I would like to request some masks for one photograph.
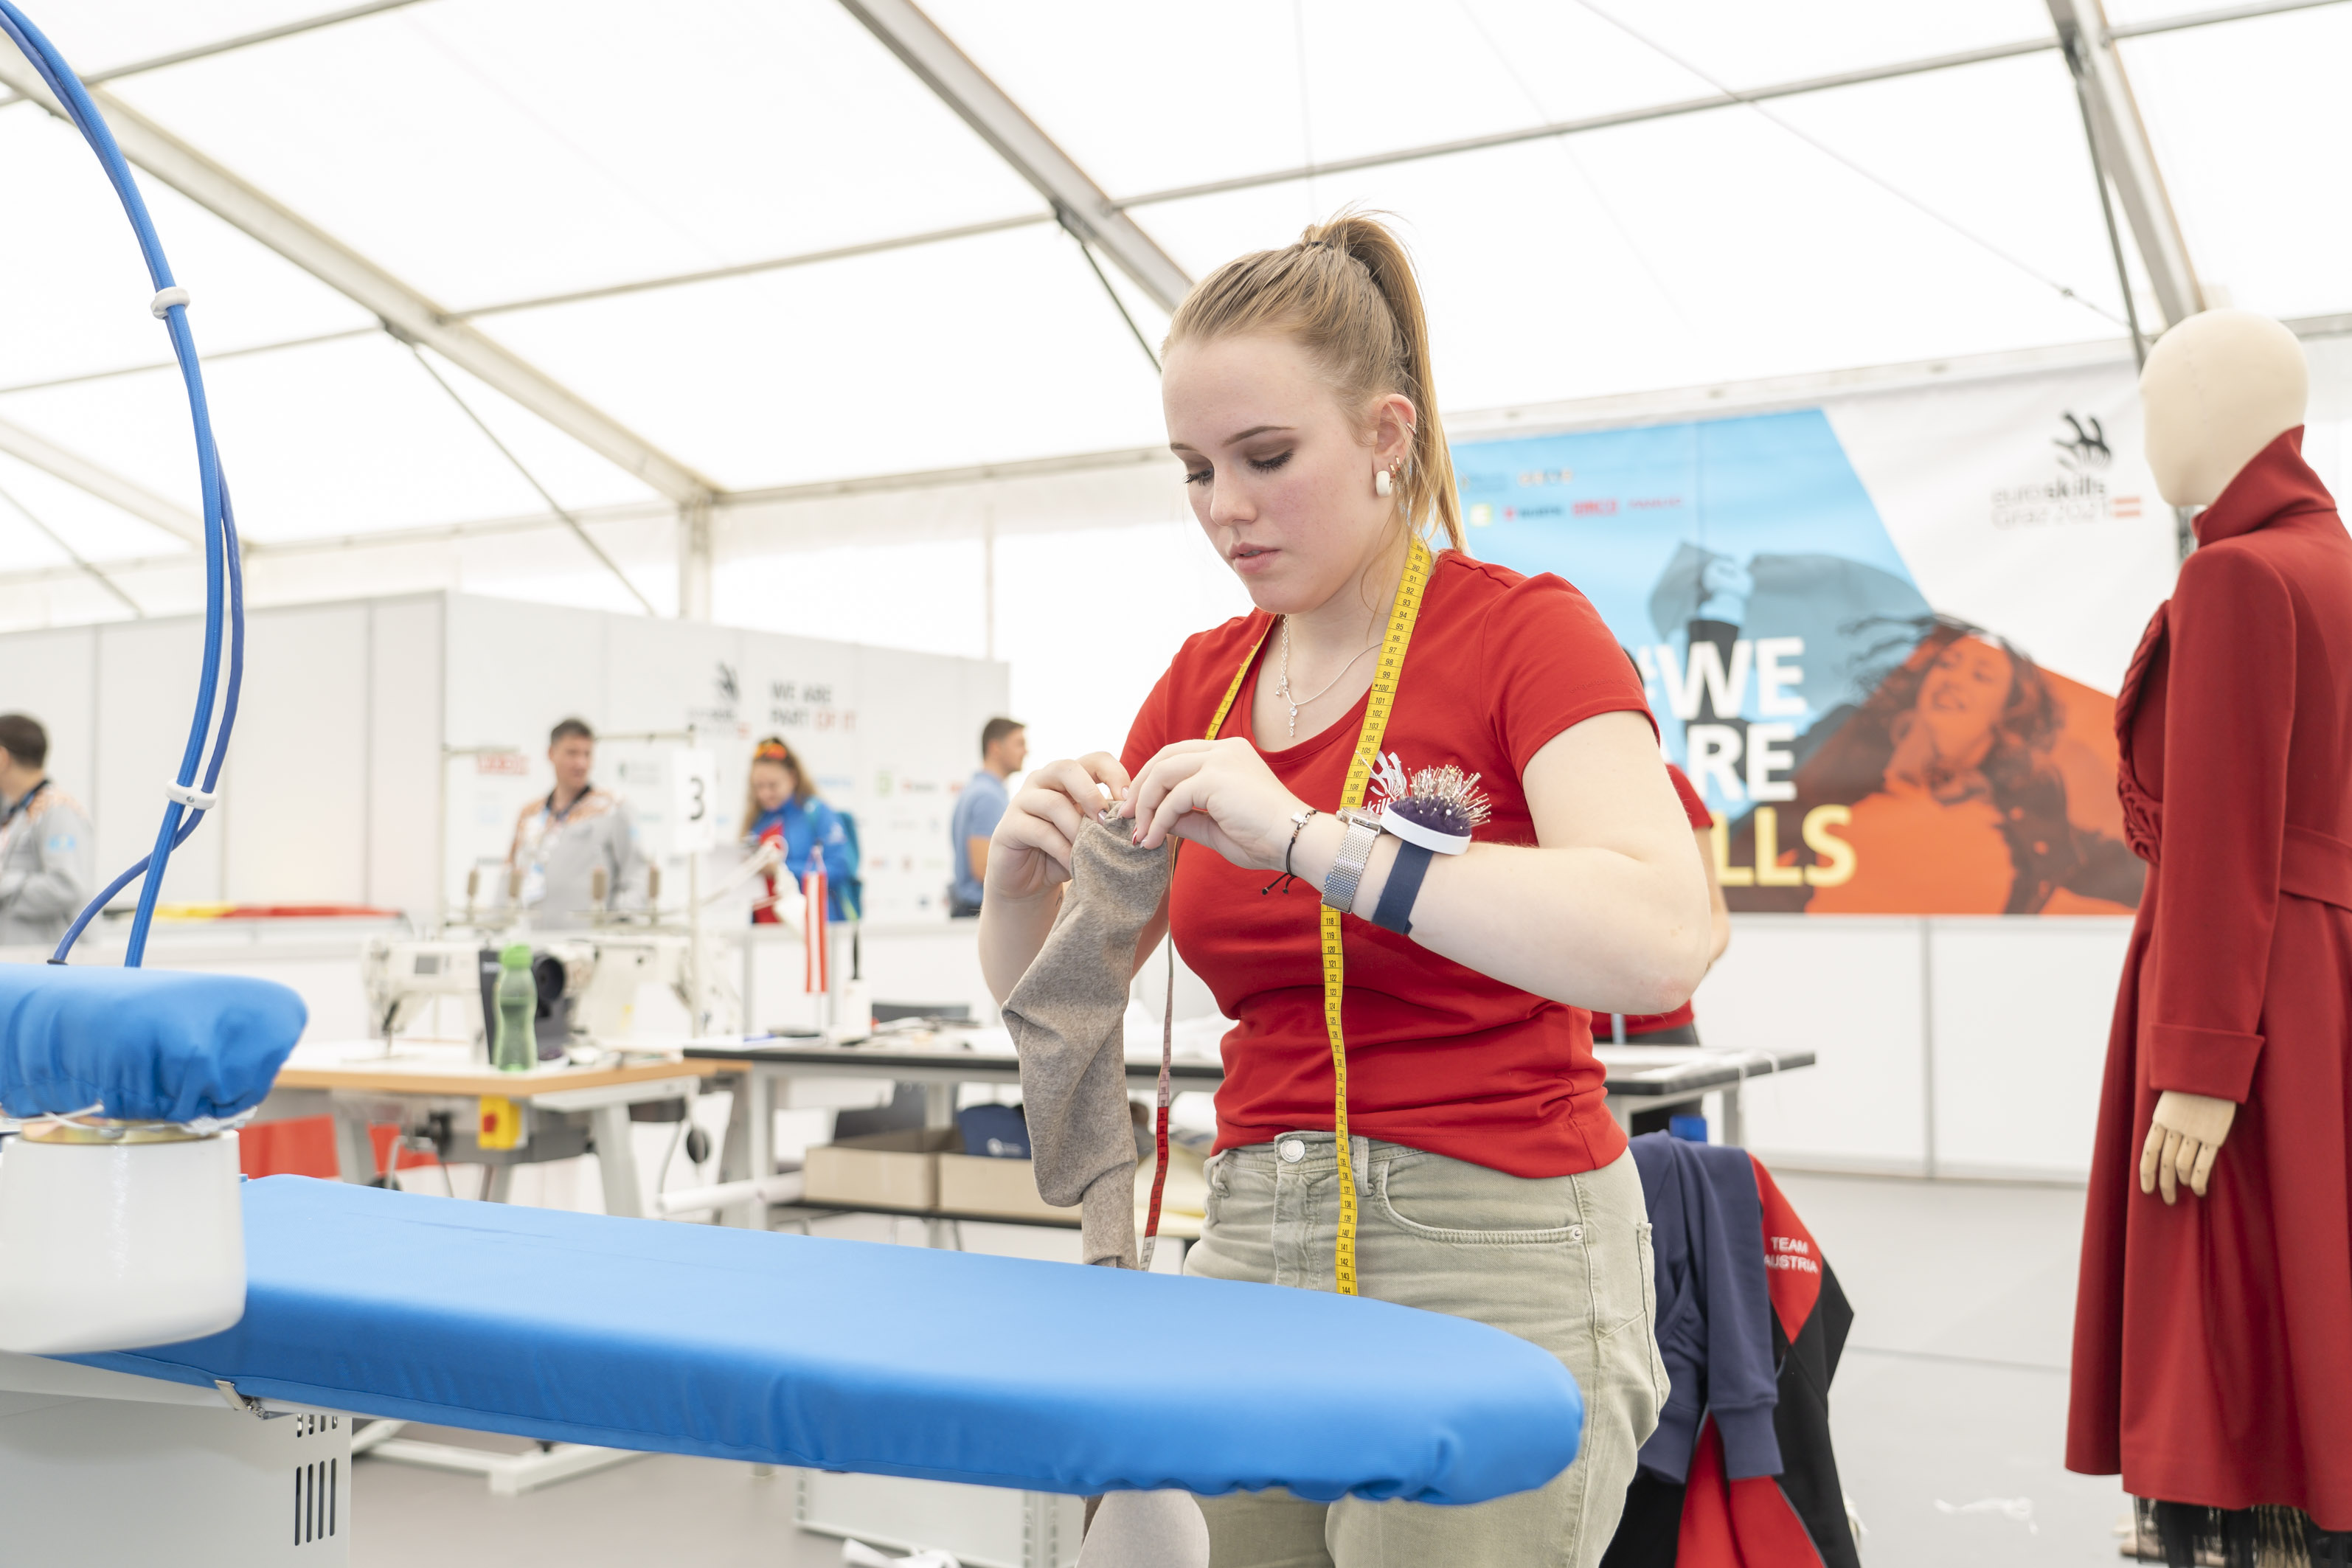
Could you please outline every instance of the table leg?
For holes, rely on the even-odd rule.
[[[1741,1085],[1736,1082],[1721,1090],[1722,1143],[1737,1146],[1744,1144],[1744,1129],[1741,1101]]]
[[[337,1105],[333,1110],[332,1119],[339,1174],[342,1181],[358,1184],[373,1184],[379,1176],[368,1117],[358,1108]]]
[[[509,1201],[516,1166],[509,1163],[486,1166],[482,1190],[482,1201],[496,1203],[506,1203]]]
[[[924,1099],[924,1126],[927,1131],[951,1129],[956,1125],[955,1117],[958,1085],[950,1083],[928,1083],[923,1086]],[[935,1249],[961,1249],[961,1236],[956,1222],[934,1217],[926,1221],[926,1246]]]
[[[631,1217],[645,1217],[644,1201],[640,1187],[628,1106],[623,1103],[597,1107],[592,1113],[595,1151],[598,1155],[606,1215]]]
[[[774,1173],[774,1100],[777,1077],[755,1066],[745,1074],[738,1091],[738,1105],[743,1108],[746,1122],[746,1179],[763,1179]],[[739,1217],[733,1222],[743,1228],[768,1229],[768,1204],[756,1196],[736,1211]]]
[[[748,1179],[751,1173],[749,1145],[750,1116],[747,1074],[730,1074],[718,1080],[730,1096],[730,1110],[719,1147],[717,1181],[721,1183]]]

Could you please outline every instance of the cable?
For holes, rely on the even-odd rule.
[[[230,619],[229,676],[220,726],[204,777],[203,789],[207,794],[215,791],[237,711],[244,661],[245,632],[243,612],[241,549],[225,492],[223,520],[226,531]],[[152,859],[152,851],[121,873],[84,908],[68,928],[49,962],[62,964],[88,924],[121,892],[145,871]],[[194,809],[179,827],[172,848],[184,845],[207,813]]]
[[[414,341],[399,337],[422,367],[537,493],[554,514],[571,528],[583,546],[608,570],[636,600],[647,616],[658,617],[658,612],[615,563],[592,538],[579,520],[558,501],[434,366]]]
[[[67,556],[70,563],[91,577],[131,611],[134,616],[144,619],[145,611],[100,568],[77,552],[67,541],[6,489],[0,488],[0,502],[5,502]]]
[[[2126,326],[2124,320],[1991,241],[1782,118],[1751,96],[1732,88],[1590,0],[1575,0],[1580,6],[1698,79],[1727,98],[1733,99],[1767,121],[2039,283],[2116,325]]]
[[[97,156],[125,211],[157,293],[150,310],[164,321],[188,396],[202,493],[206,584],[204,652],[191,727],[174,783],[182,792],[194,787],[218,704],[222,723],[205,773],[205,793],[210,794],[224,759],[242,676],[242,597],[228,500],[187,314],[187,292],[177,286],[142,195],[109,128],[78,77],[39,29],[9,0],[0,0],[0,30],[22,51]],[[62,963],[79,933],[109,899],[145,871],[125,954],[125,967],[139,967],[170,856],[203,816],[174,797],[166,803],[154,844],[146,859],[120,878],[74,921],[51,961]],[[220,681],[224,636],[233,644],[226,700]]]

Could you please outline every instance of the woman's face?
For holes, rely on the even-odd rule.
[[[2015,677],[2008,654],[1976,637],[1962,637],[1947,647],[1931,666],[1919,692],[1916,709],[1936,738],[1937,753],[1948,759],[1970,755],[1987,744],[2011,697]]]
[[[1169,353],[1163,375],[1163,405],[1172,449],[1183,463],[1192,508],[1209,541],[1242,580],[1257,606],[1278,614],[1312,611],[1355,580],[1396,518],[1395,500],[1376,495],[1373,474],[1405,456],[1412,413],[1409,401],[1393,395],[1374,405],[1370,431],[1345,408],[1299,346],[1286,335],[1252,334],[1181,343]]]
[[[761,812],[772,811],[782,805],[795,791],[797,780],[794,771],[788,763],[772,760],[755,762],[752,765],[751,778],[753,799]]]

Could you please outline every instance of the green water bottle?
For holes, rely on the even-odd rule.
[[[529,1071],[537,1065],[537,1045],[534,1022],[538,997],[537,984],[530,969],[532,951],[527,942],[507,946],[500,953],[500,973],[495,990],[497,1019],[491,1065],[499,1071]]]

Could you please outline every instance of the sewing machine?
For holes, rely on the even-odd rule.
[[[632,1043],[637,1004],[647,984],[667,987],[691,1014],[689,941],[684,936],[617,925],[613,930],[544,939],[534,943],[533,973],[540,990],[539,1029],[541,1055],[551,1059],[574,1050],[600,1053],[625,1049]],[[372,1029],[389,1056],[403,1034],[436,1026],[486,1049],[499,943],[469,937],[398,938],[371,937],[362,952],[361,969]],[[445,1002],[455,1014],[436,1010]]]

